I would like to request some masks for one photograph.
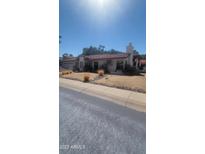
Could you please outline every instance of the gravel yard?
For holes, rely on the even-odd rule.
[[[118,75],[109,75],[107,74],[102,77],[98,77],[100,76],[96,73],[84,72],[75,73],[77,72],[73,72],[71,73],[62,75],[61,73],[60,77],[77,80],[80,81],[84,81],[84,77],[85,75],[89,76],[89,81],[93,83],[108,86],[113,87],[130,90],[139,92],[144,93],[146,93],[146,74],[136,76]]]

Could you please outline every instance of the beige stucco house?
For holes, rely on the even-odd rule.
[[[84,70],[88,67],[92,68],[92,71],[96,71],[106,66],[106,67],[110,73],[115,72],[119,70],[124,70],[126,65],[128,64],[129,65],[132,67],[136,67],[137,70],[139,66],[139,56],[138,54],[134,54],[134,49],[131,43],[128,44],[130,45],[128,45],[125,53],[115,54],[101,54],[97,55],[81,56],[77,58],[75,57],[70,57],[64,58],[62,63],[62,67],[73,70],[76,69],[80,71],[86,71]]]

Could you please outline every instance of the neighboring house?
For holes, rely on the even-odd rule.
[[[146,72],[146,59],[140,59],[138,65],[139,70],[143,71],[141,72]]]
[[[69,56],[63,57],[62,67],[68,69],[72,70],[87,71],[96,71],[99,69],[101,69],[106,68],[110,73],[118,71],[118,70],[121,71],[125,69],[126,65],[130,65],[132,67],[136,67],[136,70],[144,64],[142,60],[138,54],[134,54],[134,49],[131,43],[130,42],[125,53],[115,54],[101,54],[97,55],[81,56],[77,58],[75,57],[71,57]],[[146,60],[145,63],[146,65]]]
[[[62,61],[62,66],[63,68],[71,70],[75,70],[77,67],[78,63],[78,59],[76,57],[68,56],[63,56]]]

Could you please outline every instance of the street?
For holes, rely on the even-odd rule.
[[[138,112],[134,110],[118,105],[109,101],[105,100],[79,92],[66,88],[60,87],[59,92],[59,117],[60,127],[59,125],[60,133],[60,154],[74,153],[97,154],[107,154],[111,153],[122,154],[146,154],[146,113],[142,112]]]

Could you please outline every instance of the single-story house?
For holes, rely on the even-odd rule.
[[[106,54],[90,55],[86,56],[74,57],[66,56],[68,57],[63,57],[62,63],[62,67],[68,69],[72,70],[87,71],[97,71],[97,70],[102,68],[106,68],[110,73],[115,72],[118,70],[124,70],[127,64],[131,66],[132,67],[136,67],[136,69],[140,69],[138,68],[146,65],[146,60],[143,61],[138,54],[134,54],[133,47],[131,43],[127,46],[127,49],[125,53],[115,54]]]

